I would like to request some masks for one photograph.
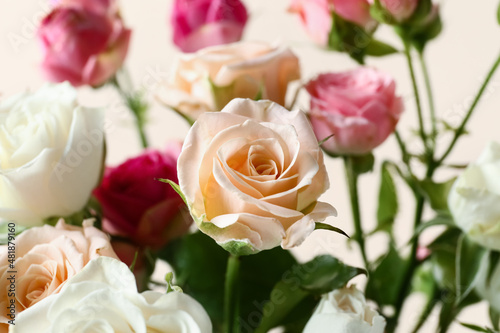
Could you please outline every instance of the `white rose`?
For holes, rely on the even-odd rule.
[[[254,101],[247,99],[234,99],[220,112],[209,112],[200,116],[187,135],[178,162],[178,177],[180,187],[185,196],[191,212],[201,231],[209,235],[230,252],[237,254],[249,254],[279,246],[289,248],[299,245],[315,228],[315,223],[336,214],[335,209],[329,204],[317,201],[329,186],[323,155],[306,115],[300,111],[289,111],[277,104],[269,101]]]
[[[298,58],[287,48],[273,46],[263,42],[238,42],[231,44],[209,47],[192,54],[184,54],[179,60],[174,70],[174,74],[168,85],[159,91],[159,99],[166,104],[194,120],[203,113],[209,111],[219,111],[231,100],[235,98],[268,99],[284,106],[288,83],[300,78],[300,71]]]
[[[151,291],[147,291],[141,294],[137,292],[134,276],[126,265],[118,260],[107,257],[100,257],[91,261],[85,268],[66,283],[59,294],[49,296],[40,302],[19,314],[15,322],[15,326],[10,326],[10,333],[58,333],[103,332],[126,333],[144,333],[148,332],[163,333],[212,333],[212,328],[210,318],[201,305],[189,296],[179,292],[171,292],[167,294]]]
[[[42,219],[53,216],[67,216],[82,209],[86,203],[99,178],[103,156],[103,115],[101,110],[85,108],[77,104],[75,90],[67,83],[56,85],[46,85],[34,93],[25,93],[14,96],[0,103],[0,219],[16,221],[19,225],[30,226],[42,224]]]
[[[365,298],[363,294],[353,286],[337,290],[323,296],[318,306],[304,329],[303,333],[383,333],[385,328],[386,322],[384,318],[371,308],[367,306]]]
[[[470,238],[485,247],[499,251],[500,248],[500,144],[492,141],[483,152],[479,158],[475,163],[471,163],[455,182],[450,192],[448,199],[449,208],[458,227],[462,229]]]

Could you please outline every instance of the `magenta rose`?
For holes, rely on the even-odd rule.
[[[402,99],[395,94],[395,82],[390,76],[369,68],[362,67],[356,70],[339,73],[329,73],[320,75],[305,86],[311,96],[310,117],[312,125],[318,140],[322,140],[332,135],[333,137],[325,141],[322,146],[326,152],[336,155],[358,155],[368,153],[383,142],[394,130],[403,109]]]
[[[104,217],[103,228],[108,233],[126,238],[136,245],[148,247],[155,249],[160,248],[171,239],[184,234],[191,224],[191,219],[188,213],[184,211],[185,205],[177,193],[167,184],[160,182],[156,178],[164,178],[177,182],[177,173],[176,168],[177,158],[180,151],[180,145],[171,146],[167,153],[150,150],[137,157],[128,160],[117,167],[106,169],[102,182],[99,187],[95,189],[94,194],[101,204]]]
[[[82,2],[74,1],[63,1],[48,14],[42,21],[37,33],[43,50],[43,58],[42,68],[49,80],[55,82],[69,81],[73,86],[89,85],[98,86],[109,80],[122,65],[127,53],[131,31],[125,27],[117,11],[113,9],[113,2],[108,1]]]
[[[292,0],[289,11],[299,15],[302,23],[305,27],[308,33],[315,42],[321,45],[327,45],[329,36],[332,26],[332,15],[334,12],[342,18],[355,24],[361,27],[365,30],[371,31],[376,25],[375,21],[370,15],[370,3],[366,0]]]
[[[203,48],[210,46],[232,43],[240,40],[248,18],[247,10],[241,1],[237,0],[174,0],[171,22],[173,29],[173,39],[175,44],[184,52],[194,52]]]

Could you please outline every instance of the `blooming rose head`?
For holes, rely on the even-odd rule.
[[[33,306],[49,296],[59,292],[66,281],[82,270],[89,261],[100,256],[107,256],[117,258],[110,244],[106,234],[92,226],[92,221],[88,220],[83,222],[83,227],[71,226],[60,220],[55,227],[47,225],[26,230],[16,237],[15,244],[16,259],[14,263],[16,274],[15,306],[18,314]],[[11,298],[8,294],[10,283],[7,277],[11,276],[8,258],[8,247],[3,245],[0,249],[0,306],[5,310],[8,306]],[[0,315],[0,331],[7,332],[7,318],[4,310]]]
[[[316,200],[325,192],[329,184],[322,153],[305,114],[300,111],[291,112],[270,101],[254,101],[247,99],[235,99],[220,112],[203,114],[189,131],[178,161],[179,184],[189,206],[193,217],[201,231],[211,236],[222,246],[232,253],[247,254],[276,247],[281,244],[284,249],[299,245],[315,228],[315,222],[335,214],[334,207]]]
[[[181,292],[170,292],[166,294],[158,292],[148,291],[138,294],[134,277],[126,265],[116,259],[101,257],[89,262],[85,268],[66,283],[59,294],[48,297],[34,306],[18,315],[15,326],[11,326],[11,331],[15,333],[42,333],[65,332],[79,333],[86,332],[126,332],[185,333],[212,333],[212,327],[210,319],[204,309],[197,301]]]
[[[412,16],[416,9],[418,5],[420,0],[379,0],[381,4],[397,22],[402,22],[408,19]]]
[[[38,37],[41,43],[44,55],[42,68],[50,81],[57,82],[68,81],[75,86],[85,85],[98,86],[109,80],[122,65],[127,53],[131,33],[130,29],[125,28],[123,22],[117,12],[113,10],[108,10],[106,4],[111,3],[104,1],[63,1],[63,5],[55,7],[42,21],[38,31]],[[82,5],[88,2],[88,5]]]
[[[311,122],[317,137],[320,141],[332,135],[333,137],[324,142],[322,146],[328,153],[338,155],[356,155],[368,153],[383,142],[394,131],[403,107],[401,99],[395,95],[395,84],[393,79],[389,76],[372,69],[363,67],[355,70],[341,73],[330,73],[320,75],[305,86],[311,96],[310,113]]]
[[[304,329],[303,333],[328,333],[332,332],[341,333],[349,333],[353,332],[360,333],[383,333],[386,325],[385,319],[367,305],[364,295],[353,286],[347,288],[339,289],[322,296],[321,301]]]
[[[320,45],[327,46],[328,40],[332,26],[332,15],[334,13],[342,18],[355,24],[363,28],[360,32],[364,30],[372,31],[376,24],[375,20],[370,15],[370,3],[366,0],[292,0],[289,11],[299,15],[302,23],[313,40]]]
[[[34,93],[24,93],[5,100],[0,105],[0,219],[14,220],[21,225],[27,226],[40,225],[45,218],[55,216],[68,216],[82,209],[89,199],[92,189],[97,185],[102,167],[103,153],[103,115],[101,110],[85,108],[76,103],[76,90],[66,83],[58,85],[47,85]]]
[[[184,55],[179,59],[171,81],[160,93],[159,98],[166,104],[194,120],[201,114],[208,111],[220,111],[228,102],[237,97],[255,99],[259,97],[284,105],[287,90],[289,82],[300,79],[300,71],[298,58],[288,49],[280,47],[273,47],[266,43],[248,42],[241,42],[217,47],[206,48],[194,54]]]
[[[247,10],[240,0],[174,0],[171,20],[174,36],[173,35],[174,43],[184,52],[194,52],[205,47],[224,44],[232,43],[240,40],[248,18]]]
[[[449,194],[448,201],[448,205],[457,226],[473,240],[485,247],[498,251],[500,250],[500,208],[499,204],[500,196],[500,144],[492,141],[483,152],[479,158],[475,163],[471,163],[455,182]]]
[[[94,194],[100,203],[103,211],[104,218],[103,229],[113,235],[117,235],[127,238],[136,244],[153,248],[160,248],[171,239],[184,234],[189,228],[192,222],[187,212],[183,210],[185,206],[182,200],[170,186],[157,180],[159,178],[164,178],[177,182],[177,158],[180,151],[180,144],[170,145],[166,152],[150,150],[137,157],[128,160],[117,167],[106,169],[103,179],[99,187],[95,189]]]

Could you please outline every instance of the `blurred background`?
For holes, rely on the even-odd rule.
[[[460,122],[487,72],[500,50],[500,29],[496,20],[497,0],[468,1],[464,0],[440,1],[444,31],[437,39],[429,43],[426,54],[435,95],[438,117],[455,126]],[[121,11],[126,23],[133,31],[129,52],[125,65],[130,73],[136,89],[145,91],[151,103],[147,132],[151,145],[161,149],[171,140],[183,140],[189,128],[181,117],[155,102],[154,95],[158,86],[169,77],[170,70],[179,52],[172,43],[171,28],[168,22],[172,1],[142,1],[122,0]],[[45,82],[40,70],[41,52],[35,36],[38,23],[49,10],[48,0],[1,0],[0,23],[0,99],[25,90],[36,89]],[[300,57],[303,81],[309,80],[321,72],[349,70],[358,66],[345,54],[328,52],[319,48],[308,38],[297,17],[287,12],[290,0],[246,0],[245,4],[251,14],[243,40],[263,40],[288,45]],[[84,105],[106,107],[107,149],[107,165],[116,165],[138,154],[141,150],[132,117],[113,89],[105,87],[97,91],[87,88],[80,88],[80,99]],[[492,81],[469,125],[469,135],[463,137],[447,161],[463,165],[476,159],[489,140],[500,140],[500,73]],[[406,108],[398,127],[412,150],[418,152],[420,148],[412,133],[417,123],[416,112],[408,73],[404,57],[398,54],[380,59],[367,58],[367,64],[395,76],[398,93],[403,96]],[[321,253],[329,253],[352,265],[363,265],[355,244],[350,245],[344,237],[325,231],[317,231],[293,252],[304,262]],[[342,161],[327,158],[331,187],[321,200],[334,204],[339,216],[326,221],[352,234],[353,230]],[[376,168],[372,174],[363,175],[360,180],[361,208],[365,231],[375,228],[379,179]],[[403,184],[399,184],[400,211],[396,225],[398,244],[402,249],[410,237],[414,200]],[[480,304],[467,309],[459,316],[460,321],[488,324],[486,304]],[[412,311],[422,306],[418,294],[405,311],[399,332],[408,332],[418,318],[418,312]],[[399,150],[393,137],[374,151],[378,162],[388,159],[399,159]],[[381,246],[386,243],[383,235],[375,235],[368,240],[368,256],[372,261],[385,250]],[[382,40],[401,47],[399,40],[390,28],[384,26],[375,34]],[[431,320],[420,332],[431,332],[437,322],[437,312],[433,312]],[[424,242],[431,241],[440,228],[432,228],[423,235]],[[436,181],[449,179],[456,171],[452,170],[436,174]],[[301,94],[297,105],[307,111],[307,97]],[[456,333],[469,331],[457,323],[449,330]],[[438,147],[444,148],[450,138],[443,137],[438,143]],[[354,280],[361,285],[365,282],[363,276]],[[295,89],[288,91],[290,100]]]

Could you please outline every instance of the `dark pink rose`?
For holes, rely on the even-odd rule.
[[[121,236],[130,240],[135,244],[155,249],[159,248],[172,239],[185,233],[189,227],[192,221],[181,198],[170,186],[157,180],[157,178],[164,178],[177,182],[177,173],[176,168],[177,158],[180,151],[180,145],[177,145],[166,153],[150,150],[139,156],[128,160],[117,167],[107,168],[100,186],[94,190],[94,194],[102,206],[104,218],[103,229],[113,235]]]
[[[124,62],[128,49],[131,31],[125,27],[117,12],[110,12],[104,4],[109,2],[96,2],[93,6],[73,5],[75,1],[71,1],[68,5],[62,4],[54,9],[43,19],[38,31],[38,38],[41,43],[44,54],[42,68],[50,81],[57,82],[68,81],[74,86],[88,85],[95,86],[101,85],[111,78]]]
[[[184,52],[194,52],[200,49],[210,46],[232,43],[240,40],[248,18],[247,10],[240,0],[174,0],[171,22],[174,34],[173,35],[174,43]]]
[[[311,102],[310,119],[318,140],[322,140],[333,134],[333,137],[324,142],[322,146],[328,153],[338,155],[356,155],[368,153],[383,142],[394,131],[400,115],[403,109],[401,98],[395,95],[395,81],[389,76],[370,68],[362,67],[355,70],[346,72],[322,74],[307,84],[306,88],[311,96]]]

